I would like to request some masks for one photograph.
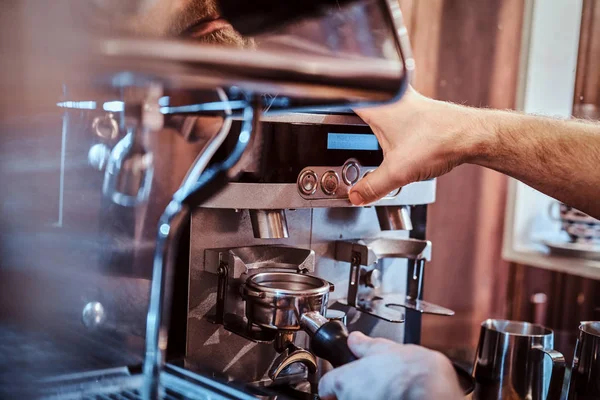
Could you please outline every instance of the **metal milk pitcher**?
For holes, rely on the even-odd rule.
[[[579,335],[574,355],[568,400],[585,400],[600,399],[600,322],[582,322],[579,328]]]
[[[554,350],[554,338],[553,331],[540,325],[523,322],[488,319],[482,323],[478,347],[473,372],[476,382],[474,398],[486,400],[513,400],[517,399],[528,400],[557,400],[561,398],[565,369],[565,360],[562,354]]]

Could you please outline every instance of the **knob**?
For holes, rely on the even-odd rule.
[[[339,186],[339,178],[337,173],[333,171],[326,171],[321,180],[321,188],[323,192],[327,195],[334,195],[337,190]]]
[[[342,178],[345,183],[349,186],[354,185],[358,180],[360,175],[360,171],[357,163],[353,162],[349,162],[343,167],[342,174]]]
[[[298,180],[298,187],[301,193],[305,195],[311,195],[315,193],[317,188],[318,177],[316,173],[311,170],[306,171],[302,172]]]

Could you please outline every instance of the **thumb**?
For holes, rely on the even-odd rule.
[[[369,173],[356,183],[349,193],[349,198],[352,204],[358,206],[374,202],[384,197],[392,191],[406,184],[410,183],[408,178],[402,175],[397,172],[398,166],[394,166],[388,156],[377,169]]]
[[[348,338],[348,346],[354,355],[359,358],[362,358],[370,354],[376,354],[389,352],[393,346],[396,346],[397,344],[389,340],[381,338],[371,338],[359,331],[355,331],[350,334]]]

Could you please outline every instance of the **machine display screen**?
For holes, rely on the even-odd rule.
[[[335,133],[329,132],[327,138],[327,150],[355,150],[376,151],[380,149],[376,136],[372,134],[342,133]]]

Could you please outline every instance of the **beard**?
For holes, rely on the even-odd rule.
[[[204,44],[221,45],[221,46],[236,47],[244,48],[251,47],[253,43],[252,39],[246,38],[241,35],[231,27],[227,27],[202,36],[193,36],[194,40]]]
[[[252,42],[241,35],[230,26],[224,27],[204,35],[194,35],[194,26],[200,22],[213,20],[219,17],[219,10],[215,0],[152,0],[146,1],[97,0],[93,1],[73,1],[73,8],[85,28],[101,35],[112,35],[157,38],[189,38],[201,43],[241,47],[248,47]],[[131,3],[150,4],[144,8],[140,7],[135,8]]]

